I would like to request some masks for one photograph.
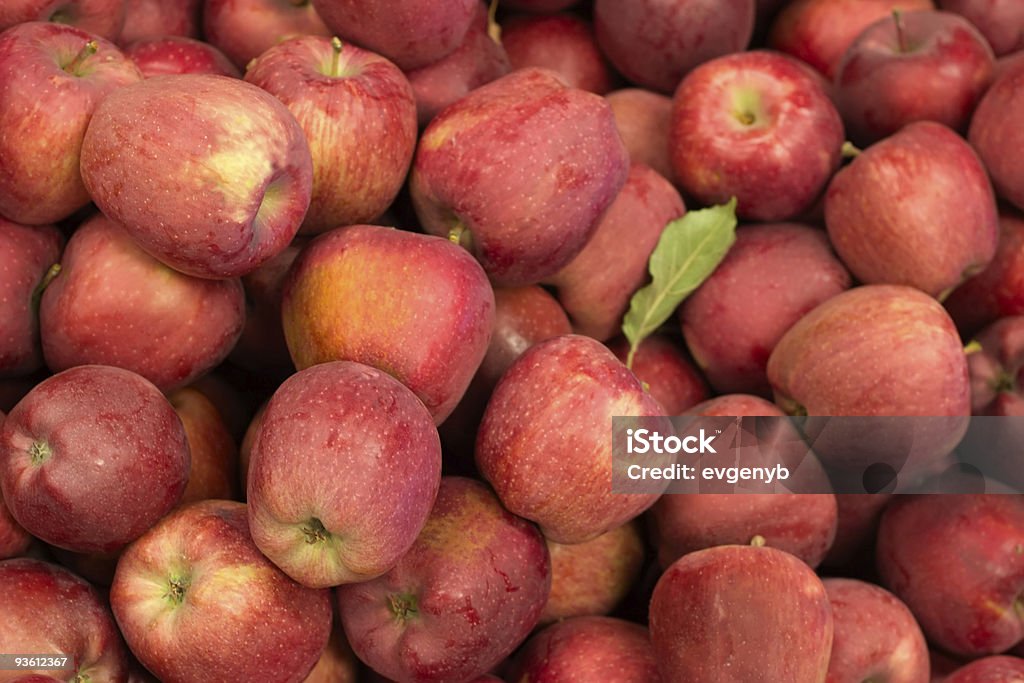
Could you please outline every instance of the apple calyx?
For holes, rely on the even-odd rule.
[[[174,605],[172,606],[177,606],[183,603],[190,584],[190,578],[187,576],[175,576],[168,579],[168,591],[162,596]]]
[[[308,522],[301,527],[305,542],[310,545],[325,543],[332,535],[326,529],[322,522],[317,517],[312,517]]]
[[[98,44],[96,40],[89,40],[72,60],[68,64],[63,67],[64,72],[74,75],[80,75],[79,70],[82,66],[85,60],[95,54],[98,50]]]
[[[32,442],[29,448],[28,452],[31,464],[38,466],[46,462],[52,457],[53,453],[52,449],[46,441],[41,440]]]
[[[411,593],[404,593],[400,594],[392,594],[388,596],[388,607],[392,614],[396,620],[403,623],[408,621],[418,614],[418,601],[415,595]]]

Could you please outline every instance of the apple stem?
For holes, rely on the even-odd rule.
[[[976,340],[971,340],[968,344],[964,346],[964,355],[970,355],[979,352],[983,350],[982,345]]]
[[[496,19],[499,0],[491,0],[488,10],[488,35],[494,42],[500,45],[501,43],[501,28]]]
[[[70,63],[64,69],[66,72],[73,73],[79,69],[84,61],[98,51],[98,44],[96,40],[89,40]]]
[[[753,547],[764,547],[766,544],[766,540],[763,536],[759,535],[754,535],[750,541],[749,545]]]
[[[902,22],[902,14],[899,8],[895,8],[893,11],[893,18],[895,25],[900,52],[906,53],[908,51],[904,29]]]
[[[331,40],[331,45],[333,50],[331,71],[331,75],[335,77],[340,77],[340,55],[343,49],[343,44],[339,37],[335,36]]]
[[[33,310],[38,311],[42,296],[45,290],[61,271],[62,267],[60,263],[53,263],[44,275],[42,279],[33,292],[32,297],[32,302]]]
[[[471,251],[472,243],[472,232],[469,230],[459,221],[450,229],[447,236],[449,241]]]
[[[625,364],[628,369],[632,370],[633,363],[638,346],[639,345],[635,343],[630,345]]]
[[[850,141],[845,141],[842,146],[841,151],[842,158],[850,159],[858,156],[863,152]]]

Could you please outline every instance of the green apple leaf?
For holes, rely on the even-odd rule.
[[[735,197],[726,204],[688,212],[680,218],[667,224],[649,260],[650,283],[635,293],[623,321],[623,332],[630,344],[626,366],[631,367],[636,350],[642,341],[660,327],[672,314],[683,300],[697,288],[715,270],[735,241],[736,215],[737,201]]]

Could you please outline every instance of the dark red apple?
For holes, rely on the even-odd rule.
[[[304,132],[283,103],[261,89],[237,79],[207,74],[188,74],[143,80],[104,99],[91,121],[82,144],[82,173],[86,188],[103,213],[124,227],[145,251],[174,268],[191,275],[210,278],[230,278],[247,274],[285,248],[297,231],[309,205],[312,180],[312,163]]]
[[[833,639],[833,619],[825,587],[812,570],[795,556],[773,548],[746,546],[722,546],[691,553],[676,561],[659,579],[650,603],[650,633],[662,679],[667,683],[771,681],[775,683],[804,683],[825,681]]]
[[[837,253],[856,278],[867,284],[910,285],[941,299],[964,280],[985,268],[995,255],[998,237],[998,216],[995,197],[984,166],[969,145],[951,129],[939,123],[924,121],[911,123],[897,133],[873,145],[838,172],[829,185],[825,203],[825,218],[829,236]]]
[[[16,222],[38,225],[63,220],[90,202],[79,168],[80,150],[87,127],[99,103],[113,91],[141,80],[142,76],[134,64],[112,43],[84,30],[54,23],[28,22],[0,33],[0,129],[5,132],[0,138],[0,216]]]
[[[628,174],[628,155],[614,127],[614,118],[606,101],[596,95],[567,87],[553,72],[532,68],[519,70],[479,88],[435,117],[420,139],[410,181],[411,198],[424,230],[465,245],[479,260],[495,284],[506,287],[532,284],[557,272],[576,256],[593,234],[598,220],[623,186]],[[502,174],[493,174],[494,167],[502,167]]]
[[[846,52],[836,74],[833,94],[849,135],[857,144],[866,145],[897,132],[903,126],[915,121],[933,120],[964,133],[972,113],[993,78],[994,56],[986,40],[971,23],[957,14],[929,10],[912,12],[879,19],[864,30]]]
[[[1024,103],[1024,62],[1018,62],[1000,71],[1000,75],[981,99],[971,120],[968,132],[968,139],[982,160],[990,175],[997,194],[1020,209],[1024,209],[1024,161],[1012,151],[1024,142],[1024,129],[1012,114]]]
[[[671,95],[685,74],[700,64],[720,56],[745,50],[753,35],[756,0],[680,0],[665,3],[659,0],[634,0],[628,3],[617,0],[597,0],[594,4],[594,21],[598,44],[616,68],[634,84]]]
[[[241,333],[244,322],[244,293],[239,280],[205,280],[176,272],[142,250],[121,227],[100,213],[77,229],[68,242],[60,262],[61,270],[43,292],[39,310],[43,353],[49,368],[55,372],[84,364],[114,365],[140,374],[166,393],[189,383],[223,362]]]
[[[683,190],[703,204],[721,204],[736,196],[738,200],[737,214],[743,218],[761,221],[787,221],[808,210],[838,167],[844,136],[841,118],[818,80],[799,61],[777,52],[758,50],[727,55],[707,62],[688,73],[675,91],[670,132],[670,153],[675,176]]]
[[[606,98],[612,109],[617,127],[633,163],[645,164],[667,179],[675,182],[674,170],[672,168],[668,145],[672,106],[672,99],[665,95],[638,88],[629,88],[607,93]]]
[[[128,664],[127,653],[110,609],[103,597],[85,581],[60,566],[34,559],[20,558],[0,562],[0,583],[4,588],[0,593],[0,612],[5,616],[0,622],[0,642],[6,655],[65,655],[72,659],[71,668],[62,672],[35,670],[36,674],[59,674],[60,680],[99,681],[126,681]],[[7,681],[18,680],[19,676],[31,674],[33,669],[0,671],[0,679]]]
[[[397,681],[469,681],[485,673],[511,653],[535,626],[548,595],[551,580],[549,556],[542,537],[535,526],[505,510],[484,483],[451,476],[442,480],[436,503],[419,538],[390,573],[370,581],[342,586],[337,591],[338,608],[346,634],[357,656],[377,672]]]
[[[0,430],[0,490],[13,516],[26,530],[50,544],[78,552],[113,552],[138,537],[178,503],[187,484],[190,464],[188,444],[180,419],[158,388],[130,371],[104,366],[82,366],[60,373],[40,383],[9,413]]]
[[[245,80],[266,90],[282,101],[300,124],[309,142],[313,163],[312,198],[300,231],[305,234],[317,234],[340,226],[368,223],[377,220],[394,201],[405,180],[415,150],[417,129],[416,104],[409,82],[394,64],[374,53],[322,37],[306,36],[279,42],[248,64]]]
[[[180,504],[185,505],[192,502],[211,499],[238,499],[238,450],[217,408],[203,393],[191,387],[185,387],[172,392],[168,398],[182,422],[190,448],[191,462],[188,484],[182,496]]]
[[[572,87],[603,95],[612,88],[613,75],[597,45],[592,25],[584,19],[572,14],[548,14],[544,15],[523,15],[512,17],[501,24],[501,41],[513,69],[536,67],[549,69],[559,74],[566,83]]]
[[[4,560],[22,555],[29,547],[32,541],[32,536],[15,521],[3,500],[2,493],[0,491],[0,560]],[[6,416],[0,410],[0,425],[1,427]]]
[[[137,40],[126,45],[124,52],[138,67],[145,78],[166,75],[197,74],[213,74],[241,78],[241,71],[219,50],[210,44],[186,37],[172,35]]]
[[[1008,656],[992,656],[982,658],[958,668],[947,677],[942,679],[942,683],[1021,683],[1024,679],[1024,659]]]
[[[126,0],[5,0],[0,7],[0,31],[21,23],[34,22],[49,22],[71,26],[109,41],[118,41],[126,18]]]
[[[281,41],[289,38],[306,35],[329,37],[333,34],[320,17],[310,0],[204,0],[202,22],[205,40],[221,50],[239,68],[244,70],[250,61]]]
[[[39,299],[43,290],[55,274],[50,268],[59,261],[64,241],[60,232],[52,226],[25,226],[0,218],[0,250],[5,256],[4,264],[0,269],[0,331],[0,378],[22,377],[39,370],[43,365],[38,316]]]
[[[666,334],[655,334],[643,340],[637,348],[633,358],[632,371],[662,407],[667,416],[679,415],[710,397],[706,381],[687,356],[681,344]],[[629,344],[623,337],[609,345],[610,349],[623,364],[628,359]]]
[[[124,24],[119,37],[120,44],[128,45],[134,42],[176,36],[194,38],[198,36],[201,4],[201,0],[124,0],[125,8]]]
[[[1019,643],[1024,635],[1024,618],[1018,605],[1024,584],[1024,498],[1018,495],[921,495],[898,497],[887,507],[880,526],[876,556],[880,573],[885,585],[907,604],[931,642],[951,653],[973,657],[1004,652]]]
[[[938,4],[942,9],[961,14],[977,27],[987,40],[996,55],[1002,56],[1014,53],[1024,48],[1024,6],[1015,0],[938,0]]]
[[[714,389],[721,393],[749,393],[769,397],[771,390],[766,374],[768,359],[779,340],[801,317],[823,302],[849,288],[851,281],[849,273],[835,255],[827,237],[821,230],[799,224],[746,225],[737,230],[735,243],[712,274],[679,308],[679,320],[689,350]]]
[[[238,502],[209,500],[188,505],[165,518],[126,550],[119,561],[110,593],[110,605],[132,653],[162,681],[198,682],[202,681],[245,682],[260,680],[301,683],[313,668],[328,641],[332,618],[330,591],[300,586],[279,570],[254,546],[247,523],[246,506]]]
[[[884,681],[888,683],[929,683],[929,657],[924,635],[907,606],[889,592],[875,585],[852,579],[828,578],[823,580],[832,609],[834,636],[826,683],[847,683],[851,681]]]

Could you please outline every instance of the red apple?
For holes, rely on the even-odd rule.
[[[6,29],[15,25],[28,22],[50,22],[67,25],[110,41],[118,41],[125,21],[126,0],[5,0],[0,7],[0,30]]]
[[[29,375],[43,366],[38,317],[38,304],[42,291],[52,278],[51,267],[59,261],[64,240],[60,232],[52,226],[24,226],[0,218],[0,251],[5,254],[5,264],[0,270],[0,342],[0,378],[20,377]]]
[[[202,22],[205,39],[224,53],[239,69],[245,69],[249,62],[276,44],[289,38],[307,35],[326,37],[333,35],[317,12],[311,0],[204,0]]]
[[[659,669],[666,683],[771,681],[775,683],[805,683],[825,681],[833,638],[833,619],[824,584],[806,564],[786,552],[766,547],[722,546],[691,553],[676,561],[659,579],[650,603],[650,632]]]
[[[472,250],[496,285],[509,286],[532,284],[558,271],[580,252],[595,231],[599,219],[625,183],[628,172],[628,155],[615,129],[610,106],[599,96],[567,87],[553,72],[533,68],[517,71],[473,91],[435,117],[421,137],[410,180],[411,198],[425,231],[448,237]],[[497,165],[504,170],[499,175],[490,172]]]
[[[942,683],[1021,683],[1024,679],[1024,659],[1008,656],[992,656],[982,658],[958,668],[947,677],[942,679]]]
[[[283,291],[282,310],[284,333],[297,369],[333,360],[350,360],[381,368],[403,382],[422,400],[439,425],[450,414],[468,386],[485,353],[493,325],[494,297],[484,272],[468,253],[444,239],[376,226],[352,226],[323,234],[305,248],[291,269]]]
[[[672,99],[665,95],[638,88],[628,88],[608,93],[606,97],[615,117],[616,126],[622,138],[632,162],[644,164],[650,167],[668,180],[675,182],[674,170],[672,168],[668,144],[671,119]]]
[[[835,76],[834,97],[851,139],[860,144],[869,144],[896,132],[905,125],[915,121],[936,121],[958,131],[964,132],[976,105],[993,79],[994,55],[984,37],[964,18],[952,13],[933,11],[918,11],[879,19],[864,30],[846,52]]]
[[[542,537],[535,526],[508,512],[486,486],[474,480],[449,477],[442,480],[435,505],[417,541],[390,572],[374,580],[340,587],[337,591],[338,609],[349,641],[359,658],[380,674],[399,681],[438,682],[469,681],[485,673],[510,654],[523,641],[536,624],[551,587],[550,560]]]
[[[161,680],[186,683],[216,680],[223,683],[262,680],[301,683],[314,666],[328,641],[332,617],[330,591],[303,587],[287,577],[260,553],[250,537],[245,504],[212,500],[191,504],[168,516],[127,549],[119,561],[110,593],[111,607],[127,643],[139,660]]]
[[[594,21],[598,43],[615,67],[633,83],[667,94],[673,92],[685,74],[704,62],[720,56],[745,50],[753,34],[756,4],[755,0],[678,0],[674,2],[663,2],[659,0],[634,0],[628,3],[617,0],[596,0],[594,6]]]
[[[618,683],[658,683],[661,679],[647,630],[640,625],[619,619],[597,616],[585,616],[566,620],[550,626],[533,636],[517,655],[509,676],[510,680],[523,682],[570,683],[577,681],[614,681]]]
[[[425,127],[441,110],[466,96],[472,90],[508,74],[512,69],[506,52],[502,44],[491,37],[489,30],[488,7],[480,1],[477,5],[476,15],[459,46],[447,56],[430,64],[406,72],[416,98],[419,127]]]
[[[971,120],[968,133],[968,139],[980,157],[990,175],[997,194],[1011,203],[1019,209],[1024,209],[1024,161],[1011,151],[1024,142],[1024,129],[1010,113],[1017,110],[1024,100],[1024,62],[1017,62],[1004,70],[981,99]]]
[[[8,415],[0,432],[0,489],[13,517],[28,531],[48,543],[77,552],[112,552],[133,541],[177,504],[187,484],[190,462],[188,443],[180,420],[159,390],[143,378],[126,370],[104,366],[82,366],[57,374],[36,386]]]
[[[1001,56],[1014,53],[1024,48],[1024,6],[1015,0],[938,0],[938,4],[942,9],[961,14],[977,27],[987,40],[996,55]]]
[[[850,681],[885,681],[889,683],[929,683],[929,657],[924,635],[907,606],[889,592],[877,586],[857,580],[841,578],[828,578],[823,581],[832,608],[834,633],[827,683],[846,683]]]
[[[784,6],[773,22],[768,40],[769,46],[799,58],[818,70],[830,81],[834,79],[840,62],[845,52],[861,32],[875,21],[890,16],[896,8],[905,12],[934,9],[933,0],[794,0]]]
[[[377,0],[370,12],[363,0],[312,0],[314,6],[329,28],[341,38],[383,55],[404,70],[417,69],[442,59],[457,49],[473,21],[479,0]]]
[[[199,32],[201,0],[124,0],[125,8],[124,24],[119,37],[120,44],[127,45],[139,41],[177,36],[195,38]]]
[[[650,280],[648,261],[668,223],[683,216],[686,210],[683,200],[671,183],[649,167],[633,163],[625,185],[599,221],[592,237],[578,254],[564,267],[545,281],[557,288],[559,300],[571,319],[575,332],[604,341],[618,334],[634,293]]]
[[[921,495],[897,497],[884,512],[879,532],[876,558],[883,582],[910,608],[930,642],[952,653],[973,657],[1004,652],[1019,643],[1024,635],[1024,618],[1018,606],[1024,582],[1024,497],[1017,495]]]
[[[998,238],[998,216],[995,198],[984,166],[969,145],[951,129],[939,123],[925,121],[913,123],[858,155],[850,164],[838,172],[829,186],[825,203],[825,217],[829,236],[838,254],[856,278],[865,283],[914,286],[940,299],[965,279],[985,268],[994,256]]]
[[[390,570],[416,540],[433,505],[440,477],[441,459],[440,443],[431,416],[414,394],[387,374],[358,363],[340,361],[317,365],[294,374],[277,389],[260,419],[248,469],[247,492],[249,523],[255,545],[290,577],[307,586],[326,587],[372,579]]]
[[[241,74],[237,67],[220,51],[210,44],[186,37],[174,35],[141,39],[128,44],[124,49],[125,53],[138,67],[145,78],[166,75],[197,74],[214,74],[239,78]]]
[[[549,69],[559,74],[566,83],[572,87],[603,95],[611,89],[613,75],[597,45],[592,25],[586,20],[571,14],[550,14],[546,15],[522,15],[513,17],[503,22],[501,28],[501,42],[506,51],[513,69],[536,67]]]
[[[71,237],[61,259],[61,271],[44,290],[39,311],[43,351],[48,367],[55,372],[86,364],[113,365],[138,373],[166,392],[182,387],[218,365],[226,357],[240,335],[244,321],[244,292],[238,279],[217,281],[195,278],[172,270],[140,249],[122,228],[101,214],[84,223]]]
[[[90,197],[83,183],[79,168],[80,148],[89,122],[98,104],[111,92],[142,79],[139,70],[114,44],[78,28],[50,23],[30,22],[13,27],[0,34],[0,129],[5,132],[0,138],[0,216],[19,223],[42,224],[62,220],[88,204]]]
[[[191,461],[188,484],[182,496],[181,505],[208,499],[236,499],[238,495],[238,450],[219,412],[213,403],[197,389],[184,387],[170,394],[168,398],[182,422],[190,449]]]
[[[735,196],[738,200],[737,214],[743,218],[761,221],[786,221],[809,209],[839,165],[844,135],[840,116],[815,77],[796,60],[772,51],[752,51],[732,54],[706,62],[686,75],[675,92],[670,131],[670,153],[675,175],[683,190],[705,204],[721,204]]]
[[[548,539],[569,544],[586,542],[638,516],[655,502],[660,492],[613,492],[612,434],[609,429],[613,416],[629,416],[665,435],[672,430],[661,406],[643,389],[636,377],[601,344],[584,336],[566,335],[537,344],[517,359],[498,383],[481,423],[476,450],[477,467],[510,511],[538,523]]]
[[[640,575],[645,557],[645,548],[638,524],[634,521],[611,530],[587,542],[571,545],[560,544],[550,540],[546,541],[551,560],[551,591],[540,617],[540,624],[553,623],[567,618],[609,614],[624,600]]]
[[[190,74],[145,80],[117,91],[98,106],[82,144],[82,176],[88,191],[104,214],[121,224],[145,251],[174,268],[191,275],[212,278],[230,278],[247,274],[285,248],[297,231],[309,206],[312,178],[312,164],[308,145],[300,125],[280,101],[254,85],[223,76]]]
[[[742,227],[736,232],[736,241],[714,272],[679,308],[679,320],[688,347],[714,389],[724,393],[748,393],[770,397],[771,391],[766,374],[767,359],[786,331],[813,308],[850,287],[850,276],[833,252],[827,236],[821,231],[804,225],[785,223]]]
[[[379,218],[393,202],[403,184],[412,160],[417,134],[416,104],[409,82],[394,64],[371,52],[316,36],[306,36],[288,40],[273,46],[248,65],[245,80],[271,93],[287,106],[301,126],[309,142],[313,163],[313,181],[311,202],[300,231],[307,234],[321,233],[339,226],[371,222]]]
[[[0,642],[6,655],[65,655],[72,659],[70,669],[59,672],[60,680],[97,681],[124,681],[127,675],[127,654],[110,609],[101,595],[85,581],[62,567],[35,559],[20,558],[0,562],[0,583],[5,587],[0,593],[0,612],[5,616],[0,622]],[[16,671],[9,669],[0,672],[0,681],[15,681],[34,672],[23,668]],[[48,669],[45,673],[59,673]]]
[[[15,521],[3,500],[2,492],[0,492],[0,560],[4,560],[22,555],[29,547],[33,537],[27,532]],[[1,427],[6,416],[0,410],[0,425]]]
[[[667,335],[655,334],[643,340],[637,348],[631,369],[668,416],[680,415],[708,398],[709,393],[706,381],[684,352],[682,345]],[[625,363],[628,358],[629,344],[623,337],[608,346],[619,360]]]

